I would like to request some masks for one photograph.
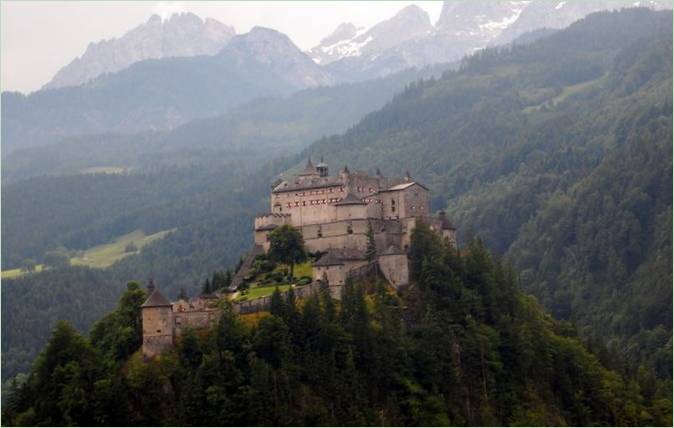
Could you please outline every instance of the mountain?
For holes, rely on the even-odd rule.
[[[333,83],[331,77],[302,52],[284,35],[274,30],[256,27],[246,34],[235,36],[217,55],[144,60],[116,73],[103,75],[81,86],[38,91],[27,96],[19,93],[2,92],[2,134],[3,156],[19,148],[57,143],[63,137],[111,132],[132,133],[148,130],[170,129],[197,118],[216,116],[237,105],[262,97],[287,95],[297,90]]]
[[[502,49],[487,49],[466,60],[458,72],[447,73],[441,79],[413,86],[342,136],[327,138],[312,145],[305,154],[322,155],[340,164],[371,171],[379,167],[385,175],[409,167],[414,176],[431,188],[433,209],[448,209],[465,238],[475,234],[522,271],[521,281],[524,289],[536,295],[555,316],[576,322],[583,337],[606,346],[634,370],[640,366],[662,379],[671,378],[671,263],[672,158],[671,147],[672,133],[672,13],[628,8],[620,12],[595,13],[563,30],[528,44]]]
[[[510,43],[523,34],[544,28],[553,29],[563,28],[593,12],[628,7],[642,6],[656,9],[671,8],[669,2],[658,0],[639,1],[619,0],[560,1],[544,0],[501,1],[483,0],[445,1],[439,19],[432,28],[426,21],[426,14],[415,7],[408,7],[393,18],[376,25],[371,30],[359,29],[344,23],[331,35],[310,51],[312,57],[341,80],[362,80],[375,76],[380,77],[410,67],[420,67],[428,64],[454,62],[485,47]],[[371,34],[383,24],[392,31],[381,32],[376,36]],[[402,20],[400,16],[408,16],[412,24],[392,24]]]
[[[70,201],[104,208],[128,203],[129,215],[110,221],[110,228],[91,223],[92,230],[107,232],[114,226],[173,227],[180,222],[176,232],[111,267],[94,280],[78,268],[42,272],[3,282],[3,364],[5,370],[25,369],[27,361],[43,346],[56,319],[70,319],[82,332],[104,314],[74,310],[87,303],[78,297],[81,291],[97,301],[96,310],[112,309],[114,302],[91,286],[109,279],[120,296],[126,280],[146,278],[150,272],[172,298],[183,287],[196,293],[195,279],[236,264],[236,257],[251,246],[251,218],[266,205],[270,181],[309,154],[324,155],[330,166],[348,164],[351,169],[380,169],[386,175],[410,168],[412,176],[430,187],[434,210],[448,208],[463,235],[479,235],[499,257],[508,258],[521,272],[522,285],[556,315],[576,323],[583,340],[596,340],[602,361],[616,370],[641,373],[640,384],[651,385],[647,397],[671,391],[671,377],[671,243],[667,221],[671,219],[672,13],[633,9],[620,12],[594,14],[564,29],[530,43],[502,49],[488,49],[463,63],[459,70],[413,84],[378,111],[371,113],[342,135],[320,139],[299,156],[290,156],[246,169],[236,163],[218,167],[166,168],[160,171],[114,176],[35,178],[15,188],[15,195],[34,195],[39,204],[24,206],[32,212],[50,214],[50,198],[57,200],[68,221],[78,207],[68,207]],[[130,188],[140,186],[131,199],[104,198],[125,182]],[[539,328],[530,328],[522,341],[538,338]],[[20,230],[33,233],[30,220]],[[517,420],[522,424],[539,425],[540,421]],[[135,211],[137,200],[150,202]],[[574,329],[564,322],[558,332]],[[474,294],[467,291],[459,296],[470,300]],[[83,228],[72,235],[87,236]],[[40,317],[47,307],[49,317]],[[545,372],[554,373],[554,363]]]
[[[154,15],[146,22],[129,31],[120,37],[89,44],[84,54],[60,69],[52,79],[41,89],[56,89],[68,86],[78,86],[94,79],[103,74],[116,72],[124,69],[132,64],[143,60],[173,57],[184,57],[200,55],[213,55],[220,51],[235,34],[234,29],[211,18],[204,20],[191,13],[179,13],[164,21],[158,15]]]
[[[565,27],[589,14],[604,10],[618,10],[622,8],[645,7],[656,10],[665,9],[671,9],[671,2],[659,0],[602,0],[580,1],[549,1],[540,0],[530,2],[522,11],[517,20],[491,39],[489,44],[494,45],[509,43],[520,35],[540,28],[559,29]]]
[[[380,108],[409,83],[416,80],[439,75],[451,65],[438,65],[420,70],[411,69],[379,79],[302,90],[285,97],[269,97],[244,103],[219,116],[193,120],[172,130],[126,134],[111,133],[68,137],[55,144],[17,150],[5,156],[2,171],[3,185],[31,177],[45,175],[68,175],[106,166],[138,172],[193,164],[224,164],[234,161],[248,164],[301,150],[319,137],[343,132],[368,113]],[[22,246],[27,241],[18,241],[4,248],[9,252]]]
[[[388,49],[406,41],[427,35],[433,29],[427,13],[415,5],[410,5],[400,11],[393,17],[377,24],[368,30],[358,29],[351,23],[340,24],[332,34],[321,40],[320,44],[312,49],[309,53],[313,60],[319,64],[324,65],[343,58],[358,56],[371,56],[379,54]]]

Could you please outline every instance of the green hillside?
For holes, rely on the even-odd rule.
[[[671,236],[672,189],[672,74],[671,13],[654,13],[644,10],[628,10],[620,12],[595,14],[561,32],[523,47],[484,51],[464,63],[460,71],[446,73],[441,79],[413,85],[382,110],[372,114],[344,135],[320,140],[307,151],[352,167],[373,170],[376,166],[391,174],[409,167],[417,178],[431,187],[434,209],[447,208],[464,237],[477,235],[522,271],[522,287],[537,296],[555,316],[576,321],[584,338],[608,346],[622,361],[615,364],[646,365],[664,379],[671,378],[672,249]]]
[[[448,208],[464,239],[478,234],[497,255],[514,263],[526,291],[534,294],[554,315],[577,323],[582,339],[593,342],[604,362],[619,370],[671,380],[671,325],[671,236],[671,232],[672,13],[641,10],[627,11],[597,14],[531,44],[500,50],[487,50],[466,61],[458,71],[411,85],[378,112],[372,113],[342,135],[318,140],[304,153],[253,166],[237,165],[154,169],[140,174],[67,177],[26,180],[3,194],[3,207],[17,207],[15,221],[22,226],[11,229],[3,216],[3,238],[15,232],[12,248],[22,249],[15,261],[70,241],[69,249],[90,247],[140,228],[150,233],[177,227],[178,231],[113,265],[93,282],[74,267],[61,273],[46,272],[3,283],[3,363],[11,358],[16,363],[11,373],[22,370],[43,344],[56,319],[69,319],[83,332],[112,305],[126,281],[154,276],[172,299],[182,286],[192,293],[211,271],[231,267],[252,243],[250,230],[252,215],[268,207],[269,182],[310,153],[324,156],[333,169],[348,162],[350,169],[380,169],[388,176],[407,170],[431,189],[433,209]],[[72,296],[86,289],[93,313],[79,318]],[[51,317],[39,319],[45,303],[39,298],[48,291],[68,295],[49,308]],[[112,214],[99,223],[78,228],[76,218],[97,218],[93,207]],[[40,195],[23,206],[8,203],[8,195]],[[51,212],[50,227],[42,228],[38,214]],[[29,325],[30,339],[13,334],[21,325]],[[41,242],[55,230],[61,230],[46,248]],[[22,311],[8,314],[4,305],[20,306]],[[47,181],[55,184],[39,194]],[[112,282],[112,289],[94,291]],[[115,193],[120,183],[127,187]],[[86,242],[94,235],[98,242]]]
[[[276,296],[269,315],[246,323],[226,305],[216,325],[198,332],[187,330],[173,349],[147,362],[137,350],[142,342],[140,311],[146,293],[135,283],[129,284],[116,309],[96,323],[85,338],[65,322],[59,322],[24,382],[10,386],[2,415],[5,426],[59,425],[224,426],[507,426],[583,426],[672,425],[670,390],[649,394],[646,385],[608,369],[584,347],[569,324],[553,320],[529,297],[518,291],[515,272],[493,259],[480,242],[472,242],[461,257],[425,226],[413,230],[410,265],[423,267],[413,271],[414,285],[399,296],[391,292],[382,279],[372,278],[343,286],[341,302],[335,303],[327,290],[299,302],[292,294]]]
[[[119,237],[109,243],[96,246],[83,251],[78,251],[77,254],[70,258],[70,265],[85,266],[95,268],[106,268],[125,257],[133,254],[139,251],[148,244],[158,239],[161,239],[174,230],[168,230],[159,232],[149,235],[140,230],[135,231]],[[2,279],[8,279],[16,278],[26,273],[21,268],[2,271]],[[42,264],[38,264],[35,271],[40,272],[45,268]]]

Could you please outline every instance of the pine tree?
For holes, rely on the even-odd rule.
[[[370,221],[368,221],[367,228],[367,246],[365,255],[368,262],[375,262],[377,255],[377,251],[375,239],[374,232],[372,225]]]

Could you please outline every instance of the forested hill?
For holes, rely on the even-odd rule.
[[[371,114],[344,135],[320,140],[307,151],[358,168],[373,170],[377,167],[390,174],[408,168],[432,190],[434,209],[448,208],[463,235],[480,235],[490,248],[510,259],[522,273],[523,286],[539,298],[555,316],[576,321],[585,338],[595,338],[632,365],[642,363],[666,379],[671,379],[672,249],[671,237],[672,199],[672,13],[634,9],[595,14],[557,33],[526,46],[484,51],[465,62],[459,71],[446,73],[442,78],[413,85],[383,109]]]
[[[130,283],[116,310],[97,322],[85,338],[64,322],[58,324],[27,378],[10,386],[2,412],[4,426],[102,426],[319,426],[476,426],[499,425],[530,426],[668,426],[672,423],[670,389],[652,391],[647,383],[624,377],[606,367],[582,345],[569,323],[557,322],[543,312],[535,300],[519,292],[515,272],[493,259],[479,241],[470,243],[461,256],[423,224],[412,232],[411,261],[413,285],[397,296],[382,279],[372,278],[344,285],[340,303],[332,300],[328,289],[299,302],[290,291],[285,299],[277,292],[272,298],[271,312],[260,319],[239,317],[225,305],[216,325],[209,330],[185,331],[175,348],[146,363],[138,350],[142,342],[140,307],[146,293],[135,283]]]

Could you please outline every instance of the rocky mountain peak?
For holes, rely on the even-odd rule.
[[[45,85],[43,89],[54,89],[67,86],[77,86],[87,82],[105,73],[113,73],[124,69],[133,63],[147,59],[201,55],[215,55],[235,34],[234,29],[213,19],[203,20],[195,14],[187,12],[173,15],[165,21],[158,15],[153,15],[144,23],[132,29],[120,37],[89,44],[84,54],[59,70],[51,81]]]
[[[416,5],[411,5],[402,9],[394,16],[373,26],[369,29],[357,28],[352,24],[341,24],[332,34],[321,40],[320,44],[310,50],[309,54],[317,63],[324,65],[345,58],[374,54],[390,48],[406,41],[428,34],[433,29],[428,14]]]
[[[273,71],[290,83],[300,88],[334,84],[334,80],[330,73],[322,69],[297,47],[288,36],[274,29],[255,26],[248,33],[236,36],[225,46],[219,55],[226,59],[236,58],[240,60],[252,59],[260,63],[265,64]]]

